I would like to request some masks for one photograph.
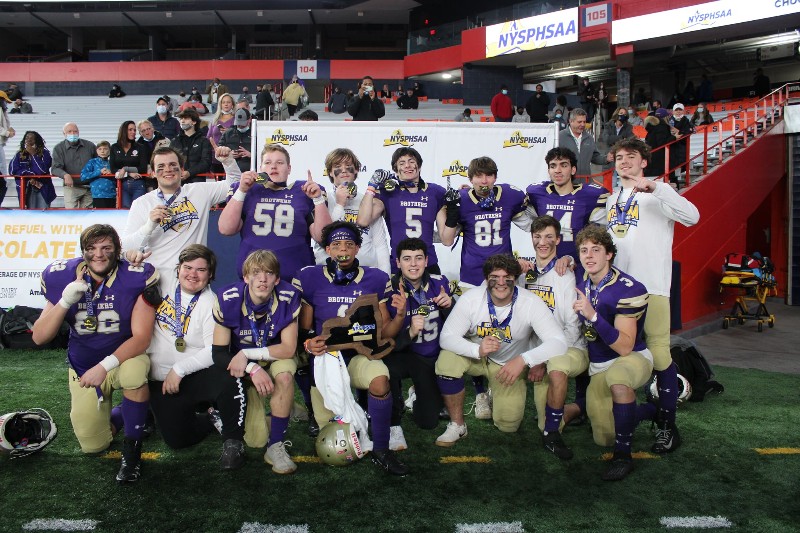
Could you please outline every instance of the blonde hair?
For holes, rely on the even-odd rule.
[[[274,273],[276,277],[280,277],[280,265],[276,256],[272,251],[264,249],[258,249],[250,253],[242,264],[242,276],[247,277],[252,271],[257,270]]]

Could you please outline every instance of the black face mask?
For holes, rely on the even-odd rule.
[[[618,115],[618,120],[624,125],[628,120],[628,116],[626,115]]]

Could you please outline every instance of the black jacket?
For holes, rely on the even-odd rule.
[[[242,147],[249,151],[251,150],[252,131],[252,127],[245,132],[240,132],[234,125],[234,127],[227,129],[220,139],[219,146],[224,146],[229,148],[232,150],[236,150]],[[251,169],[251,157],[246,158],[240,158],[236,159],[237,164],[242,172],[247,171]]]
[[[548,122],[548,114],[550,103],[549,96],[543,92],[541,93],[536,93],[529,98],[525,106],[526,111],[531,118],[531,122],[542,123]]]
[[[385,109],[383,101],[378,98],[372,99],[366,94],[360,98],[356,95],[348,107],[348,113],[353,117],[353,121],[376,121],[385,115]]]
[[[110,163],[110,168],[113,173],[124,167],[133,167],[137,168],[139,174],[145,174],[147,171],[148,159],[146,147],[142,146],[137,142],[133,142],[130,146],[127,153],[119,143],[115,143],[111,146]]]
[[[275,104],[269,92],[263,90],[257,94],[256,99],[256,105],[255,109],[254,114],[257,118],[262,120],[269,119],[269,109]],[[267,111],[265,116],[264,111]]]
[[[210,170],[212,153],[210,142],[201,131],[196,131],[192,136],[188,136],[182,131],[172,142],[171,146],[181,152],[187,160],[183,168],[190,173],[190,177],[185,181],[186,183],[195,182],[201,182],[205,181],[205,177],[197,177],[198,174],[206,173]]]

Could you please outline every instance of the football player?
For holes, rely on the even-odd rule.
[[[557,258],[557,248],[561,238],[560,224],[555,218],[545,215],[534,219],[531,225],[531,237],[536,256],[534,268],[519,277],[519,284],[541,298],[549,308],[563,332],[568,346],[566,353],[551,358],[544,364],[531,368],[529,377],[534,383],[534,396],[539,428],[543,433],[544,448],[561,459],[571,459],[573,454],[563,441],[560,432],[569,378],[574,378],[584,373],[588,367],[588,357],[585,340],[581,334],[578,319],[573,309],[575,298],[575,278],[572,274],[558,275],[555,269]]]
[[[377,219],[383,215],[386,219],[392,252],[392,270],[396,273],[397,246],[402,239],[413,237],[422,239],[429,248],[429,272],[434,273],[441,273],[433,244],[434,234],[434,222],[441,232],[445,224],[446,214],[444,205],[445,189],[437,184],[425,182],[420,175],[422,163],[422,158],[418,151],[409,147],[401,147],[394,152],[391,159],[391,167],[397,175],[398,185],[391,190],[373,176],[370,181],[359,209],[357,224],[361,227],[369,227]]]
[[[356,258],[362,241],[361,232],[355,224],[338,220],[323,229],[323,238],[329,258],[326,264],[303,268],[292,283],[302,294],[302,308],[300,318],[300,326],[303,331],[313,331],[303,345],[307,352],[314,356],[323,356],[328,352],[325,338],[321,335],[325,321],[345,315],[350,305],[361,295],[377,294],[379,310],[384,328],[389,321],[389,313],[386,306],[389,284],[388,275],[379,269],[360,266]],[[373,446],[370,456],[373,462],[391,474],[401,476],[408,473],[408,469],[389,448],[392,399],[390,392],[388,368],[381,360],[372,360],[348,348],[342,351],[352,385],[356,388],[368,390],[368,413],[371,419]],[[327,424],[334,414],[324,406],[324,392],[314,387],[312,391],[313,412],[321,429]],[[314,365],[316,357],[312,357],[312,369]],[[346,391],[334,391],[335,395]]]
[[[428,257],[427,245],[419,238],[408,238],[400,241],[397,248],[399,272],[392,277],[391,305],[388,310],[392,319],[386,327],[386,335],[395,339],[396,345],[394,351],[383,359],[389,370],[393,404],[390,434],[390,448],[396,450],[405,449],[407,445],[400,422],[404,406],[402,386],[402,379],[411,377],[416,397],[412,407],[415,424],[424,429],[432,429],[437,426],[440,412],[443,406],[436,379],[435,364],[440,352],[439,334],[453,302],[448,279],[442,275],[428,273],[426,269]]]
[[[53,340],[64,320],[70,325],[70,335],[67,353],[69,365],[68,377],[71,400],[71,419],[75,434],[84,453],[95,454],[107,449],[113,438],[111,421],[111,398],[114,390],[123,389],[123,397],[121,409],[125,432],[121,466],[116,476],[118,482],[134,482],[139,479],[143,429],[147,418],[149,394],[147,380],[150,362],[145,352],[153,333],[155,308],[160,302],[158,287],[158,273],[152,265],[134,266],[120,258],[121,246],[118,234],[111,225],[96,224],[86,228],[80,235],[81,258],[53,262],[42,273],[42,293],[48,302],[32,329],[34,342],[41,345]]]
[[[152,341],[148,350],[151,362],[149,388],[151,405],[165,443],[174,449],[196,445],[215,429],[215,418],[195,415],[198,405],[212,403],[218,407],[222,434],[225,440],[220,461],[222,470],[232,470],[241,467],[245,458],[243,441],[246,404],[243,381],[213,364],[212,343],[215,325],[213,317],[216,297],[208,284],[214,279],[217,261],[214,252],[202,244],[191,244],[180,252],[176,272],[171,279],[162,283],[162,300],[156,311],[156,323]]]
[[[228,196],[228,202],[219,219],[219,232],[224,235],[240,233],[241,241],[237,258],[238,274],[242,276],[242,266],[245,259],[254,250],[269,249],[282,258],[282,270],[287,279],[295,275],[300,268],[314,264],[314,258],[310,244],[311,238],[319,242],[321,238],[321,229],[331,222],[323,189],[314,182],[310,170],[307,181],[286,183],[291,171],[290,157],[288,151],[280,145],[269,144],[262,149],[260,173],[249,171],[242,174],[240,182],[231,186]]]
[[[246,443],[253,448],[267,445],[264,459],[276,474],[291,474],[297,468],[286,450],[284,440],[294,397],[294,374],[297,368],[295,357],[298,334],[297,320],[300,309],[300,295],[290,284],[280,279],[281,267],[275,254],[268,250],[255,250],[248,255],[242,266],[243,280],[221,288],[217,293],[217,306],[213,312],[216,325],[214,329],[212,354],[215,364],[229,371],[231,376],[241,378],[247,376],[247,410],[244,423]],[[270,394],[271,421],[268,440],[263,398]]]
[[[493,417],[495,426],[503,432],[516,432],[523,418],[526,393],[525,377],[528,367],[533,367],[568,350],[563,332],[542,300],[528,291],[519,289],[515,283],[521,272],[520,264],[511,255],[496,255],[490,257],[483,266],[484,278],[488,284],[468,291],[460,297],[445,323],[440,338],[441,352],[436,363],[436,372],[440,390],[451,419],[444,433],[437,438],[436,445],[451,446],[468,434],[463,412],[464,392],[464,374],[487,377],[494,396]],[[540,340],[540,345],[529,350],[531,344]]]
[[[613,459],[601,478],[612,481],[621,480],[633,470],[631,450],[634,430],[637,422],[636,389],[646,383],[652,371],[654,360],[643,339],[645,316],[648,309],[648,296],[646,287],[612,264],[617,249],[604,227],[592,224],[583,229],[575,238],[585,272],[585,281],[575,290],[577,298],[572,308],[580,315],[584,335],[588,342],[590,384],[587,390],[587,410],[592,428],[594,440],[600,446],[614,446]]]
[[[441,233],[442,245],[451,246],[459,232],[459,228],[463,229],[464,237],[462,247],[460,277],[459,283],[467,289],[479,285],[483,282],[482,266],[491,255],[512,254],[511,235],[511,222],[526,230],[531,224],[526,212],[527,202],[526,194],[512,185],[496,183],[498,169],[495,161],[488,157],[480,157],[472,160],[468,168],[468,177],[473,189],[460,189],[458,199],[446,203],[446,221]]]
[[[126,258],[137,266],[145,259],[157,268],[163,280],[172,280],[180,251],[190,244],[206,244],[210,209],[214,205],[224,201],[230,184],[239,177],[240,172],[229,148],[217,147],[215,154],[226,170],[226,181],[203,183],[181,184],[181,174],[184,163],[184,155],[173,148],[167,146],[156,148],[153,152],[150,163],[158,185],[156,189],[135,200],[131,206],[122,238],[122,243]]]
[[[652,181],[644,177],[644,171],[650,160],[650,150],[646,143],[637,139],[624,139],[612,147],[617,172],[620,178],[620,186],[607,200],[607,227],[619,251],[616,261],[617,266],[644,284],[650,296],[647,317],[644,325],[647,347],[653,355],[659,394],[659,407],[652,414],[657,423],[656,441],[652,448],[652,452],[661,454],[673,451],[680,445],[681,440],[675,420],[678,395],[677,366],[673,363],[670,351],[670,308],[669,297],[671,285],[673,232],[676,221],[688,227],[699,222],[699,212],[696,206],[679,194],[667,183]]]

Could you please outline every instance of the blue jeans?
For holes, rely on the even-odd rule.
[[[130,208],[133,201],[146,193],[145,183],[144,179],[140,179],[136,180],[131,178],[126,178],[123,183],[122,188],[122,203],[124,208]]]

